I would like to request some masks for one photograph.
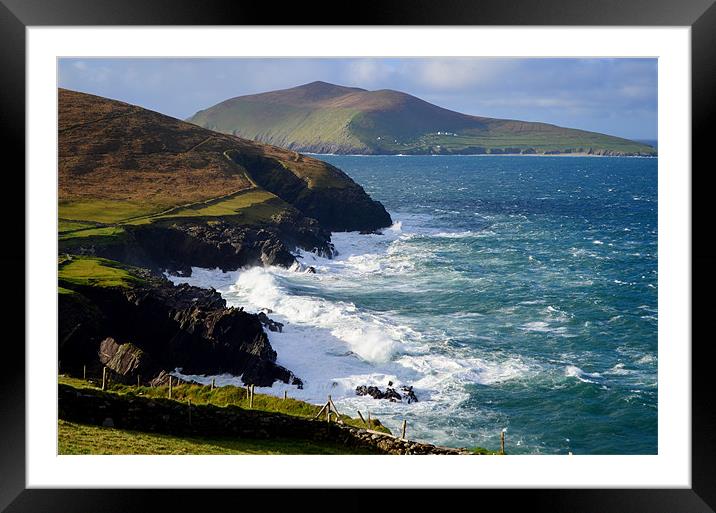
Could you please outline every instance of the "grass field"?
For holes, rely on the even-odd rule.
[[[251,224],[269,220],[271,216],[288,205],[271,193],[261,189],[248,189],[218,200],[210,200],[195,204],[184,208],[180,207],[157,215],[142,217],[126,221],[126,224],[143,224],[159,220],[177,218],[210,218],[214,217],[231,218],[239,215],[243,224]]]
[[[148,215],[152,213],[158,212],[171,206],[147,202],[137,202],[121,200],[95,199],[97,200],[61,200],[58,205],[59,213],[59,218],[69,221],[80,221],[108,224],[120,222],[130,218]]]
[[[115,210],[114,202],[104,200],[76,202],[68,201],[60,204],[60,221],[58,238],[66,245],[81,244],[93,239],[92,243],[101,244],[117,241],[126,234],[125,225],[141,225],[164,220],[193,219],[199,218],[204,219],[219,218],[244,225],[254,225],[271,222],[272,216],[291,206],[267,190],[253,188],[240,191],[217,198],[186,205],[175,206],[161,210],[157,206],[141,208],[131,203]],[[73,216],[83,221],[73,220]]]
[[[104,239],[115,238],[125,234],[125,230],[120,226],[95,227],[90,227],[79,229],[69,232],[59,233],[59,239],[64,241],[74,239],[87,239],[91,238]]]
[[[91,223],[75,221],[67,220],[60,218],[58,225],[58,233],[62,234],[66,232],[69,232],[82,229],[91,228],[95,226],[95,224]]]
[[[80,256],[72,256],[71,258],[59,257],[58,262],[58,275],[60,286],[60,294],[64,290],[69,292],[66,286],[74,284],[78,285],[104,287],[122,287],[127,288],[141,284],[142,280],[129,272],[127,268],[116,262],[100,258]]]
[[[340,445],[303,440],[285,439],[254,440],[248,439],[189,437],[179,437],[165,434],[151,433],[80,424],[58,420],[58,454],[63,455],[125,455],[129,454],[146,455],[284,455],[292,454],[315,455],[346,454],[346,448]],[[351,449],[351,454],[375,454],[369,450]]]

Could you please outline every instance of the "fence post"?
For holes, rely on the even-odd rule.
[[[172,382],[173,380],[171,375],[169,376],[168,387],[168,398],[171,399],[172,399]]]
[[[215,387],[215,378],[212,378],[211,385],[210,391],[211,390],[213,391]]]
[[[332,400],[331,396],[329,394],[329,403],[332,408],[334,413],[335,413],[337,420],[340,419],[340,414]]]
[[[361,420],[364,424],[367,424],[365,418],[364,418],[359,410],[357,410],[357,412]]]
[[[284,395],[283,399],[286,400],[287,398],[287,392],[288,391],[284,390]]]
[[[103,367],[102,378],[102,384],[101,388],[104,392],[106,390],[107,380],[107,368],[105,367]]]
[[[402,433],[401,438],[404,440],[406,438],[405,434],[406,436],[407,421],[404,419],[402,423]]]
[[[327,404],[324,404],[322,408],[319,411],[314,418],[314,420],[319,418],[323,412],[327,407]]]
[[[505,432],[503,431],[501,431],[500,440],[500,454],[503,455],[505,454]]]
[[[254,384],[250,385],[250,403],[249,405],[250,409],[253,409],[254,393]]]
[[[83,365],[83,380],[87,381],[86,380],[86,365]]]
[[[327,423],[330,423],[330,401],[326,403],[326,419]]]
[[[141,384],[141,375],[138,374],[137,377],[137,387],[140,387],[141,386],[140,382]]]

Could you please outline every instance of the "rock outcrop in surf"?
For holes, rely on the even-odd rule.
[[[174,285],[167,280],[130,268],[126,269],[140,280],[133,286],[96,286],[79,284],[61,279],[60,284],[66,292],[59,294],[59,357],[63,371],[78,375],[86,368],[96,375],[99,368],[106,366],[122,381],[136,383],[138,378],[147,383],[161,373],[180,369],[187,374],[212,374],[229,373],[241,377],[243,383],[270,386],[276,381],[302,386],[301,380],[276,362],[276,353],[270,345],[261,317],[238,308],[228,307],[219,292],[186,285]]]

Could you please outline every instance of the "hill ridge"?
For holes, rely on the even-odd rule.
[[[373,154],[533,154],[656,155],[656,150],[648,145],[623,138],[575,128],[567,128],[548,123],[485,117],[457,112],[431,103],[411,94],[392,89],[368,90],[316,81],[291,88],[231,98],[194,114],[186,120],[205,128],[299,151],[317,153]]]

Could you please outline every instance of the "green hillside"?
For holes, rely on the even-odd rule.
[[[642,143],[602,134],[541,123],[478,117],[447,110],[405,93],[389,90],[370,91],[319,82],[314,82],[295,88],[233,98],[196,113],[188,121],[208,129],[304,152],[371,154],[543,154],[656,155],[656,149]]]

